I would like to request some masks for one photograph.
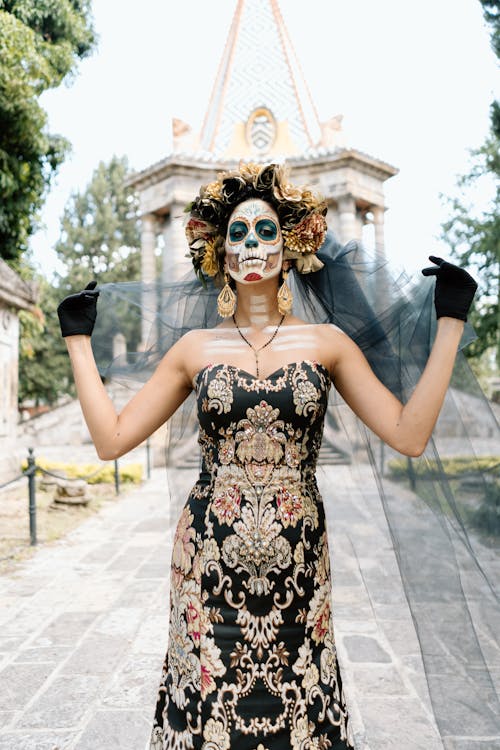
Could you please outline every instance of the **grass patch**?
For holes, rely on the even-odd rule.
[[[40,546],[52,543],[62,538],[106,505],[117,502],[120,496],[116,496],[112,487],[108,484],[95,484],[87,488],[87,495],[90,499],[87,506],[54,504],[54,490],[42,490],[37,480],[36,502],[37,514],[37,546],[30,546],[27,480],[14,489],[5,490],[0,493],[0,527],[2,531],[0,539],[0,574],[12,572],[18,563],[30,558]]]

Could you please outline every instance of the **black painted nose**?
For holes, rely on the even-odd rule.
[[[245,247],[249,248],[253,248],[258,247],[258,242],[256,238],[252,233],[250,236],[249,234],[245,242]]]

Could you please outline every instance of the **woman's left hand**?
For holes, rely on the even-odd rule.
[[[464,269],[440,258],[435,256],[429,256],[429,260],[436,265],[424,268],[421,273],[425,276],[436,276],[436,282],[434,298],[437,319],[444,317],[449,317],[465,321],[477,288],[477,283],[471,275]]]

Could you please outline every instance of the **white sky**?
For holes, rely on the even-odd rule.
[[[347,144],[399,167],[401,173],[386,183],[386,247],[389,258],[413,271],[423,266],[429,252],[446,254],[446,247],[437,243],[441,223],[449,215],[438,194],[454,194],[456,176],[468,170],[470,149],[481,145],[489,129],[489,106],[498,91],[498,74],[479,0],[306,0],[280,0],[280,8],[322,121],[342,112]],[[60,217],[71,191],[84,189],[99,161],[126,154],[133,168],[141,169],[166,156],[170,149],[171,117],[178,116],[199,130],[237,0],[191,0],[184,2],[161,0],[93,0],[93,10],[99,42],[98,52],[81,64],[74,82],[44,95],[41,102],[49,113],[49,129],[70,139],[73,149],[48,198],[42,217],[45,227],[31,240],[36,259],[44,273],[50,274],[57,265],[51,249],[58,238]],[[486,205],[488,192],[476,195],[478,207]]]

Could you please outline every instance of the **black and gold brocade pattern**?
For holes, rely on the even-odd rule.
[[[182,512],[173,541],[169,644],[157,703],[151,750],[288,750],[336,749],[352,747],[337,661],[332,623],[330,566],[323,507],[314,476],[330,385],[328,370],[320,364],[304,361],[286,365],[260,380],[236,366],[221,364],[205,366],[195,378],[203,462],[202,472]]]

